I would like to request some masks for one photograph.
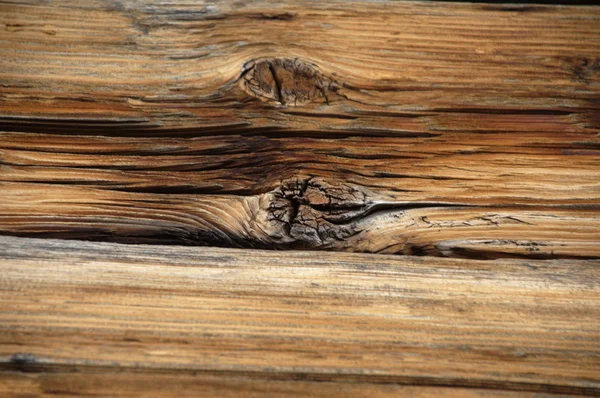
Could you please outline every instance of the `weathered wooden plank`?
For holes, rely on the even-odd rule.
[[[364,151],[365,140],[274,139],[233,137],[181,138],[135,138],[59,137],[21,133],[0,133],[0,150],[2,154],[0,232],[26,236],[96,239],[122,242],[276,248],[301,247],[374,252],[493,258],[509,256],[590,258],[600,256],[600,157],[594,154],[560,155],[566,150],[533,144],[522,151],[509,146],[495,135],[493,145],[451,143],[448,138],[429,140],[427,152],[415,152],[415,143],[383,140],[376,141]],[[570,137],[561,137],[556,145],[566,145]],[[520,137],[519,144],[532,141],[532,137]]]
[[[191,374],[167,372],[134,372],[122,370],[118,373],[86,372],[61,372],[55,370],[51,372],[31,373],[0,372],[0,394],[7,398],[30,396],[41,397],[88,396],[111,397],[153,397],[157,398],[184,397],[217,397],[221,398],[238,397],[329,397],[333,396],[356,397],[374,397],[393,398],[401,396],[420,398],[428,397],[493,398],[522,397],[527,398],[554,398],[568,396],[548,393],[452,387],[416,386],[396,384],[353,382],[347,383],[299,380],[278,380],[268,377],[232,376],[225,374],[214,375],[198,373]]]
[[[3,237],[0,241],[0,358],[3,371],[42,373],[32,378],[3,375],[11,383],[25,383],[24,389],[57,382],[44,372],[83,372],[104,387],[107,379],[94,373],[121,372],[126,383],[139,383],[151,374],[160,373],[184,380],[197,372],[205,379],[224,377],[224,389],[233,388],[231,378],[279,380],[284,390],[296,385],[311,391],[313,384],[288,382],[322,381],[360,384],[358,392],[388,388],[370,384],[411,385],[417,387],[473,387],[501,391],[559,392],[577,394],[600,394],[599,261],[583,260],[505,260],[487,261],[389,256],[336,253],[287,252],[285,256],[273,251],[126,245]],[[77,391],[91,388],[76,375],[70,377]],[[266,387],[259,380],[255,388]]]
[[[274,248],[302,248],[467,257],[599,258],[600,165],[598,128],[600,120],[600,9],[596,7],[415,2],[311,2],[142,2],[132,1],[0,2],[0,131],[0,234],[154,243]]]
[[[258,1],[240,3],[104,1],[30,2],[2,1],[1,62],[3,123],[19,130],[44,128],[109,134],[131,130],[131,134],[160,134],[161,130],[180,129],[195,135],[209,132],[211,125],[222,131],[243,132],[278,130],[280,134],[296,130],[325,130],[347,134],[386,131],[388,135],[450,130],[471,130],[530,131],[532,121],[544,129],[585,131],[598,126],[597,111],[599,35],[596,29],[600,15],[596,7],[516,7],[509,5],[455,4],[431,2],[381,2],[376,8],[369,2],[280,2],[276,4]],[[261,101],[251,101],[235,82],[248,62],[268,58],[296,58],[315,64],[322,74],[339,82],[339,92],[330,92],[329,106],[321,102],[305,104],[302,112],[288,112],[277,106],[265,107]]]
[[[600,15],[596,7],[573,7],[492,5],[425,2],[382,2],[375,7],[369,2],[261,2],[134,2],[93,1],[43,2],[2,1],[3,30],[1,34],[2,122],[17,130],[43,128],[108,134],[130,130],[132,134],[191,129],[191,135],[206,133],[212,125],[221,130],[244,132],[278,130],[326,130],[343,134],[386,130],[388,135],[448,129],[518,131],[536,121],[542,128],[561,127],[582,131],[598,126],[597,112],[599,35],[596,29]],[[339,93],[330,93],[329,105],[309,103],[298,113],[250,100],[235,82],[248,62],[271,57],[297,59],[316,64],[322,74],[339,80]]]

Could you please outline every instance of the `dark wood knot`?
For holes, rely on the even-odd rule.
[[[240,82],[242,89],[250,95],[268,103],[283,106],[300,106],[312,102],[320,102],[329,104],[331,92],[337,92],[338,86],[334,80],[326,76],[319,71],[317,66],[299,59],[281,58],[271,58],[250,61],[244,65]]]

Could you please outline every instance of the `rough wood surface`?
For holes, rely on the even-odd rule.
[[[382,396],[414,392],[415,396],[529,396],[524,393],[600,394],[600,284],[597,260],[544,260],[512,259],[489,261],[360,254],[289,252],[285,255],[272,251],[115,244],[1,237],[0,242],[0,364],[0,392],[10,389],[49,395],[94,393],[109,396],[128,392],[140,385],[163,380],[218,395],[243,391],[268,392],[284,395],[351,391]],[[157,389],[157,395],[170,396],[166,384]]]
[[[117,373],[87,372],[67,372],[53,371],[46,373],[22,373],[10,372],[0,373],[0,393],[7,398],[36,397],[70,397],[74,396],[99,397],[151,397],[155,398],[204,397],[232,398],[245,397],[257,398],[270,397],[348,397],[370,398],[375,397],[390,398],[405,397],[424,398],[433,397],[448,398],[452,397],[465,398],[553,398],[570,396],[562,394],[516,391],[506,391],[471,388],[416,386],[410,386],[394,384],[357,382],[347,383],[315,381],[281,380],[247,376],[236,376],[193,374],[150,372],[140,373],[125,371]]]
[[[560,398],[574,395],[478,388],[419,386],[388,383],[305,381],[307,380],[278,380],[265,376],[239,375],[233,376],[178,372],[140,372],[121,370],[117,373],[86,371],[69,372],[54,370],[50,372],[0,372],[0,393],[7,398],[38,397],[70,397],[74,396],[99,397],[151,397],[155,398],[204,397],[232,398],[245,397],[259,398],[268,397],[348,397],[370,398],[374,397],[389,398],[405,397],[420,398],[438,397],[443,398]]]
[[[583,6],[518,5],[421,2],[285,2],[82,1],[0,1],[0,216],[0,234],[128,242],[271,248],[301,248],[464,257],[600,258],[600,102],[600,8]]]

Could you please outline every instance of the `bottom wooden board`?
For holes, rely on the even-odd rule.
[[[178,398],[217,397],[222,398],[257,397],[369,397],[395,398],[400,397],[423,398],[427,397],[446,398],[454,397],[469,398],[505,398],[509,397],[538,398],[558,398],[568,395],[530,392],[453,387],[418,386],[361,382],[348,383],[287,380],[278,380],[226,375],[184,374],[163,374],[159,373],[141,374],[133,372],[94,373],[27,373],[5,372],[0,374],[0,395],[4,397],[65,397],[82,396],[95,398],[122,396],[129,397]]]
[[[255,395],[300,396],[345,394],[366,395],[504,396],[531,393],[600,395],[600,263],[592,260],[499,260],[489,261],[336,253],[258,251],[184,247],[138,246],[97,243],[0,237],[0,395],[31,396],[89,395],[94,396],[137,395],[174,396],[176,384],[191,395],[216,396],[239,395],[240,391]]]

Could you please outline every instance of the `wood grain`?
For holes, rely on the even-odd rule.
[[[28,397],[58,397],[81,396],[104,397],[153,397],[160,398],[183,397],[215,397],[224,398],[250,397],[254,398],[271,397],[376,397],[389,398],[403,396],[418,398],[432,397],[497,398],[517,397],[532,398],[552,398],[572,396],[573,395],[534,392],[472,388],[420,386],[378,383],[352,382],[345,383],[335,382],[291,380],[276,380],[258,377],[199,374],[152,372],[141,373],[122,370],[116,373],[91,372],[87,371],[67,372],[54,370],[50,372],[30,373],[0,372],[0,392],[5,398]]]
[[[0,114],[0,234],[147,243],[269,248],[298,248],[481,258],[518,257],[545,258],[600,258],[600,165],[598,129],[600,125],[600,7],[399,2],[300,2],[144,2],[132,1],[0,2]]]
[[[0,241],[0,348],[1,388],[49,395],[92,391],[107,395],[126,392],[154,377],[216,394],[239,391],[267,391],[291,395],[297,387],[299,392],[355,391],[382,395],[414,391],[416,395],[439,394],[453,396],[502,396],[525,392],[600,395],[600,325],[600,288],[597,260],[466,260],[337,253],[288,252],[285,256],[273,251],[131,245],[2,237]],[[172,396],[162,386],[156,395]]]

